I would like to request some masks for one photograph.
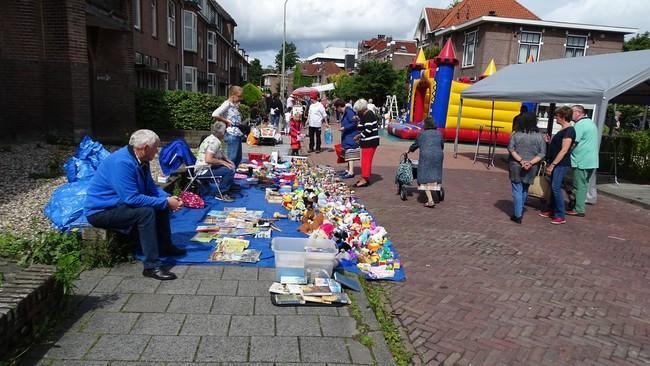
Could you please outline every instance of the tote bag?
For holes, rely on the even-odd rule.
[[[546,169],[546,164],[547,163],[543,162],[540,164],[540,168],[531,185],[529,186],[528,195],[534,197],[547,201],[550,199],[551,193],[551,189],[550,184],[547,178],[545,173]]]

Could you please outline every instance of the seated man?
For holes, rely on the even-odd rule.
[[[222,177],[219,188],[222,193],[222,200],[226,202],[231,202],[235,201],[231,197],[228,192],[236,188],[233,183],[235,171],[235,164],[227,158],[222,148],[222,144],[226,131],[226,124],[220,121],[216,121],[211,128],[211,135],[207,136],[202,142],[199,147],[196,165],[209,165],[213,175]]]
[[[174,280],[176,276],[161,266],[159,255],[180,256],[187,252],[183,249],[179,249],[172,244],[168,210],[178,210],[184,204],[177,196],[170,196],[156,185],[151,176],[149,162],[155,158],[161,140],[153,131],[143,129],[135,132],[130,137],[129,144],[113,153],[102,162],[92,179],[88,188],[83,212],[92,226],[108,229],[131,230],[133,226],[137,226],[140,242],[144,256],[144,276],[160,280]]]

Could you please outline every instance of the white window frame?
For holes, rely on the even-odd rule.
[[[216,95],[216,74],[214,73],[208,73],[207,75],[208,77],[207,92],[212,95]]]
[[[157,38],[158,34],[157,19],[158,14],[157,13],[157,1],[159,0],[151,0],[152,22],[152,37],[153,37]]]
[[[197,14],[191,11],[183,10],[183,46],[185,51],[197,52],[198,47],[197,46]],[[189,31],[191,38],[191,42],[188,44],[186,36]],[[190,21],[188,25],[188,15],[190,16],[189,19]]]
[[[134,8],[134,21],[133,21],[135,30],[136,29],[141,30],[141,25],[142,27],[141,20],[141,13],[142,15],[141,8],[141,0],[133,0]]]
[[[197,75],[198,75],[197,68],[192,66],[185,66],[183,74],[183,90],[188,91],[197,92],[198,88],[198,84]],[[188,76],[189,73],[189,78]]]
[[[209,62],[216,63],[216,54],[217,56],[216,47],[216,33],[211,31],[208,31],[207,41],[208,47],[207,46],[208,60]]]
[[[168,0],[167,3],[167,42],[169,45],[176,46],[176,5],[172,0]]]
[[[476,44],[478,33],[478,29],[470,32],[466,32],[464,36],[463,50],[462,67],[463,68],[473,67],[475,59],[476,51]],[[469,60],[469,50],[471,46],[472,51],[471,56],[471,60]],[[473,35],[473,40],[468,44],[468,38]]]
[[[568,39],[569,37],[582,38],[585,40],[585,45],[583,49],[582,47],[583,53],[581,56],[570,56],[573,57],[582,57],[586,56],[586,52],[589,47],[588,44],[588,36],[586,35],[571,34],[567,34],[566,43],[564,44],[565,50],[565,58],[568,58],[567,57],[566,53],[568,49],[573,49],[577,50],[581,48],[580,47],[568,46]]]
[[[539,31],[530,31],[522,30],[519,36],[519,41],[518,39],[519,46],[517,54],[517,63],[526,63],[530,55],[530,46],[537,46],[537,53],[534,57],[535,62],[539,62],[539,56],[541,53],[541,48],[543,44],[543,33]],[[523,33],[537,34],[539,35],[539,39],[538,43],[524,42],[521,41]],[[520,62],[519,57],[523,46],[529,47],[528,52],[528,57],[522,62]]]

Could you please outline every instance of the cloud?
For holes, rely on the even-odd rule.
[[[627,0],[615,5],[614,2],[606,0],[583,0],[581,1],[571,1],[559,6],[544,16],[544,20],[554,20],[580,23],[639,28],[641,32],[650,30],[650,22],[648,19],[648,13],[650,9],[650,2],[646,0]]]

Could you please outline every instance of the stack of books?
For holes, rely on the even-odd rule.
[[[306,278],[299,276],[282,276],[280,282],[274,282],[268,290],[274,297],[276,305],[302,305],[308,303],[333,304],[350,304],[351,301],[348,295],[342,291],[341,284],[336,280],[329,278],[316,278],[312,284],[306,284]]]

